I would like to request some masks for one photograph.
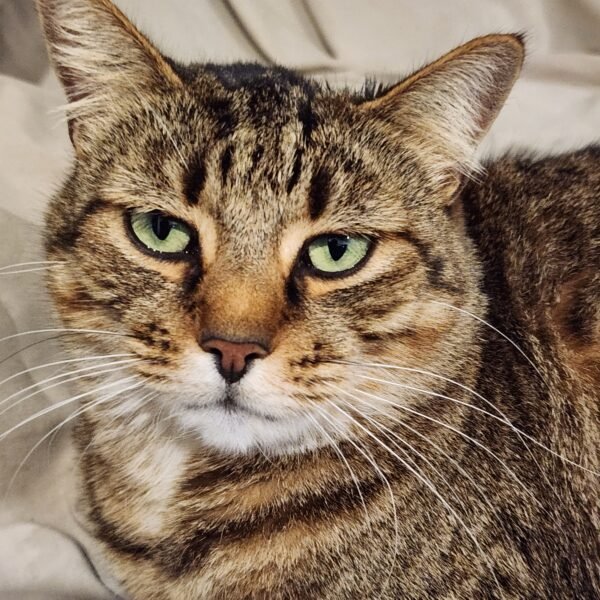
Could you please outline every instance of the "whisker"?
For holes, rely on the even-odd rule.
[[[141,406],[147,404],[159,395],[159,391],[153,391],[140,398],[133,399],[126,403],[121,404],[114,412],[115,418],[119,419],[128,415],[132,415],[140,410]],[[151,376],[143,381],[147,385],[152,378]]]
[[[397,424],[406,429],[430,445],[451,462],[460,474],[464,477],[472,484],[488,507],[495,515],[497,513],[497,509],[488,499],[484,491],[474,478],[461,466],[459,462],[447,453],[443,448],[416,429],[394,416],[388,414],[379,407],[365,401],[347,391],[343,392],[350,395],[359,402],[365,403],[370,408],[385,416]],[[356,390],[358,393],[363,394],[363,390]]]
[[[166,424],[169,421],[176,419],[181,414],[177,413],[169,413],[158,421],[156,425],[157,431],[159,431],[160,425]],[[168,439],[171,443],[185,438],[185,435],[180,434],[178,435],[170,435]],[[267,460],[269,460],[267,456],[262,456]],[[259,450],[262,454],[262,451],[259,446]],[[175,425],[175,428],[178,429],[177,425]],[[161,414],[165,411],[161,410]],[[157,394],[159,393],[155,393],[155,398]],[[162,433],[164,434],[164,429]]]
[[[351,477],[364,510],[366,521],[370,530],[372,530],[370,518],[364,498],[356,475],[348,462],[339,445],[329,434],[313,415],[307,412],[306,415],[315,425],[320,432],[326,437],[345,466]]]
[[[511,422],[475,405],[446,395],[438,392],[394,381],[363,375],[357,375],[359,378],[380,383],[384,383],[396,387],[398,387],[425,394],[432,397],[447,400],[472,409],[477,412],[484,414],[494,419],[514,428],[516,433],[519,431],[511,424]]]
[[[136,355],[132,353],[122,353],[118,354],[101,355],[89,357],[75,358],[41,364],[18,372],[0,381],[0,387],[20,376],[43,369],[72,363],[81,362],[92,361],[110,358],[122,358]]]
[[[66,400],[57,403],[38,412],[22,421],[1,434],[0,435],[0,442],[19,429],[37,419],[80,399],[108,388],[134,380],[137,376],[130,376],[105,385],[74,396]]]
[[[517,428],[500,412],[502,418],[472,404],[440,393],[398,382],[375,378],[367,376],[357,375],[360,378],[410,390],[425,394],[432,397],[450,401],[460,405],[468,407],[477,412],[479,412],[508,426],[517,435],[551,489],[557,494],[552,485],[525,441],[521,435],[521,431]]]
[[[0,277],[2,276],[22,274],[38,272],[45,271],[52,268],[61,265],[53,265],[45,267],[37,267],[26,269],[22,269],[11,271],[4,271],[0,272]]]
[[[127,411],[124,410],[121,412],[116,411],[115,415],[106,425],[106,429],[112,430],[114,424],[125,415]],[[136,401],[139,404],[145,404],[151,401],[158,396],[158,392],[151,392]],[[94,444],[96,440],[92,437],[89,442],[84,449],[80,453],[77,461],[77,465],[79,466],[86,453],[89,451],[90,447]],[[137,406],[135,410],[139,410],[140,406]]]
[[[523,445],[536,466],[542,477],[546,482],[556,497],[560,500],[560,496],[552,484],[523,437],[522,432],[516,427],[512,423],[500,410],[501,418],[489,412],[474,405],[446,395],[408,385],[390,381],[358,375],[358,377],[375,381],[423,393],[432,397],[448,400],[457,404],[466,406],[476,411],[484,414],[498,421],[512,429]],[[477,394],[480,397],[493,407],[495,408],[493,404]]]
[[[409,389],[447,400],[469,407],[476,411],[484,414],[504,423],[510,427],[520,439],[534,461],[541,470],[540,466],[523,438],[526,434],[516,427],[504,413],[490,401],[473,389],[455,380],[426,370],[392,365],[388,365],[377,363],[366,363],[365,366],[370,366],[379,368],[399,370],[407,372],[419,373],[454,385],[474,395],[498,413],[499,417],[472,404],[429,390],[425,390],[396,382],[377,379],[372,379],[375,381]],[[355,362],[348,363],[359,367],[361,365]],[[341,361],[331,361],[334,362],[343,362]]]
[[[44,343],[60,339],[74,334],[64,333],[59,335],[53,336],[40,340],[31,343],[13,352],[7,356],[0,360],[0,366],[14,357],[26,351],[31,348],[39,345]]]
[[[395,407],[406,412],[413,414],[419,417],[437,424],[440,426],[453,432],[480,448],[495,459],[511,476],[526,493],[539,505],[542,506],[535,496],[521,481],[514,471],[504,461],[485,445],[476,439],[468,435],[451,425],[440,420],[398,403],[373,394],[363,391],[362,394]],[[323,382],[328,386],[334,389],[339,389],[331,383]]]
[[[503,411],[502,411],[491,402],[475,390],[455,380],[424,370],[405,367],[394,365],[389,365],[377,363],[366,363],[362,364],[354,361],[330,361],[341,364],[348,364],[354,366],[368,366],[387,369],[393,369],[424,374],[453,384],[462,389],[472,394],[495,410],[500,416],[494,415],[476,406],[442,394],[427,390],[421,390],[418,388],[410,388],[433,396],[452,401],[465,406],[469,407],[478,412],[484,413],[494,419],[504,423],[512,429],[514,433],[518,436],[532,458],[542,473],[545,473],[533,455],[525,439],[536,445],[562,461],[590,473],[600,477],[600,473],[582,465],[562,455],[514,425]],[[404,387],[408,387],[407,384],[402,384],[395,382],[375,379],[375,380],[395,386]],[[360,377],[368,378],[367,377],[358,375]]]
[[[106,331],[101,330],[85,329],[54,328],[53,328],[34,330],[10,335],[0,338],[0,343],[25,336],[46,333],[67,333],[94,334],[109,335],[121,337],[133,337],[128,334]]]
[[[448,303],[436,300],[429,300],[432,302],[437,304],[454,310],[465,315],[469,316],[493,330],[512,345],[526,360],[538,374],[546,385],[546,381],[543,375],[536,365],[522,349],[522,348],[507,335],[503,332],[487,321],[463,308],[460,308]]]
[[[504,421],[518,432],[519,430],[515,427],[504,413],[490,401],[473,389],[455,380],[428,370],[407,367],[382,363],[360,363],[356,361],[351,361],[333,360],[329,362],[340,364],[345,364],[354,366],[371,367],[381,369],[398,370],[420,374],[432,377],[432,378],[456,385],[458,387],[474,395],[485,403],[502,416]],[[467,403],[462,403],[475,409],[479,408]],[[489,415],[495,418],[499,418],[493,415]]]
[[[150,392],[142,397],[137,399],[127,398],[124,402],[120,403],[121,412],[120,414],[116,411],[117,413],[114,418],[110,420],[109,425],[108,423],[105,427],[110,430],[110,424],[114,424],[117,419],[122,417],[128,413],[133,412],[130,406],[129,406],[132,402],[136,404],[135,410],[139,410],[139,404],[142,404],[149,397],[156,394],[156,392]],[[49,451],[50,449],[54,438],[52,438],[49,443]]]
[[[44,265],[53,266],[65,264],[66,261],[31,261],[27,262],[16,263],[11,265],[7,265],[0,267],[0,272],[15,268],[19,268],[33,266],[39,266]]]
[[[418,465],[415,460],[410,457],[407,451],[399,447],[399,442],[407,447],[430,467],[440,478],[466,512],[468,512],[464,503],[454,491],[453,487],[448,480],[434,464],[422,453],[395,432],[381,423],[361,412],[361,416],[371,423],[375,427],[400,451],[401,451],[416,469],[418,469]],[[386,416],[385,412],[369,403],[344,390],[343,392],[351,397],[358,402]],[[351,409],[357,410],[356,407],[338,397],[337,399],[342,402]],[[495,511],[490,503],[489,506]],[[428,441],[429,441],[424,435],[423,437]],[[399,423],[401,421],[394,420]]]
[[[367,428],[341,408],[334,403],[329,401],[334,407],[348,417],[363,431],[377,443],[388,452],[425,485],[435,496],[446,509],[464,529],[468,536],[472,541],[489,569],[491,574],[495,581],[499,591],[503,591],[496,576],[494,568],[487,558],[480,544],[475,536],[460,516],[444,498],[427,477],[423,476],[421,472],[411,466]],[[343,391],[332,384],[327,384],[331,387]],[[364,415],[358,411],[362,417],[369,418]]]
[[[0,416],[4,414],[18,405],[34,396],[45,392],[58,386],[88,377],[94,377],[98,375],[112,372],[120,369],[122,365],[140,361],[142,359],[131,359],[127,360],[110,362],[103,365],[95,365],[88,367],[57,375],[46,379],[39,383],[33,384],[12,394],[0,402],[0,406],[8,402],[22,393],[35,388],[39,388],[0,411]],[[41,385],[61,378],[63,380],[49,386],[39,387]],[[114,368],[94,371],[96,369],[108,366],[113,366],[120,365]],[[74,377],[70,377],[75,374],[85,372],[85,374]],[[66,380],[62,378],[68,377]]]
[[[382,594],[388,584],[396,563],[397,557],[399,538],[399,526],[394,492],[388,478],[384,474],[373,458],[364,448],[360,448],[352,438],[347,437],[346,441],[350,443],[373,467],[378,476],[386,487],[389,493],[392,507],[394,524],[394,554],[388,577],[382,586]],[[331,426],[335,428],[338,432],[342,433],[333,416],[329,414],[316,404],[312,405]],[[328,404],[338,408],[332,401],[326,400]],[[355,420],[350,417],[351,420]]]
[[[100,398],[100,399],[85,406],[76,411],[67,417],[45,434],[32,448],[27,454],[18,466],[10,480],[5,495],[5,502],[10,492],[13,485],[24,466],[29,459],[42,444],[51,436],[56,433],[69,422],[80,416],[80,415],[117,396],[128,391],[138,388],[141,384],[137,383],[124,389]]]

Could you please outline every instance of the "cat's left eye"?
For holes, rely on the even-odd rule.
[[[139,212],[133,211],[129,215],[131,230],[138,241],[150,251],[166,255],[175,255],[185,252],[189,247],[192,241],[192,231],[185,223],[156,211],[150,212]]]
[[[331,277],[338,275],[344,275],[358,267],[365,260],[372,244],[371,240],[363,236],[355,236],[331,234],[317,237],[307,246],[306,257],[307,261],[317,274]]]

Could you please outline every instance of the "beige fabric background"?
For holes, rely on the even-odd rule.
[[[600,0],[327,0],[117,0],[117,4],[167,52],[179,59],[223,61],[245,59],[282,63],[341,84],[358,85],[367,73],[389,81],[476,35],[492,32],[523,31],[529,35],[529,57],[525,71],[484,145],[484,152],[496,153],[515,146],[550,152],[577,147],[600,138]],[[8,491],[9,483],[22,459],[40,439],[70,413],[59,409],[35,420],[0,441],[0,599],[100,599],[112,597],[97,580],[80,547],[81,536],[72,518],[74,459],[69,442],[68,425],[32,455]],[[30,0],[0,0],[0,266],[40,259],[39,234],[46,200],[62,179],[71,157],[64,124],[52,111],[65,100],[47,65]],[[0,270],[0,338],[29,330],[53,327],[40,273],[8,275]],[[40,343],[5,361],[13,352],[53,334],[36,334],[0,341],[0,382],[21,371],[63,357],[55,342]],[[23,401],[17,408],[0,414],[0,434],[40,410],[50,408],[73,393],[65,386],[58,386]],[[48,367],[0,383],[0,405],[10,395],[60,371]]]

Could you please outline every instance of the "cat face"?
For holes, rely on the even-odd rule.
[[[49,207],[46,248],[51,259],[63,262],[48,279],[58,313],[67,327],[111,332],[119,335],[88,334],[86,350],[133,354],[136,360],[125,372],[139,388],[111,399],[96,410],[168,415],[184,430],[218,451],[290,453],[349,437],[361,426],[354,413],[391,417],[398,402],[412,407],[425,370],[448,378],[467,368],[473,357],[474,321],[461,318],[461,311],[482,312],[476,267],[452,203],[462,173],[472,168],[471,155],[477,140],[496,113],[520,63],[520,45],[512,38],[501,36],[473,46],[374,98],[326,88],[283,69],[250,65],[178,67],[165,60],[110,3],[99,0],[41,2],[47,36],[72,105],[70,129],[77,157],[71,177]],[[377,364],[404,368],[400,380],[383,384]],[[476,56],[473,76],[495,74],[494,91],[464,75]],[[98,35],[77,36],[85,17],[97,24]]]

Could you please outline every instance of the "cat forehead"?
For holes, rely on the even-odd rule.
[[[351,195],[366,185],[373,193],[380,167],[374,154],[351,123],[356,120],[349,98],[320,91],[314,85],[283,70],[273,72],[257,66],[252,72],[243,71],[244,80],[233,82],[231,75],[217,77],[203,69],[189,81],[193,93],[165,95],[154,100],[154,105],[140,117],[138,108],[122,121],[120,133],[115,136],[126,144],[119,149],[115,142],[115,161],[110,161],[114,176],[107,181],[113,193],[140,195],[163,202],[158,208],[201,208],[230,229],[239,230],[244,223],[257,222],[265,232],[283,221],[305,216],[311,221],[321,215],[329,202]],[[345,206],[346,217],[352,219],[352,206]],[[359,212],[365,208],[356,202],[355,208]]]
[[[197,225],[200,220],[209,220],[220,247],[224,244],[237,254],[246,256],[269,247],[290,228],[300,224],[304,237],[325,232],[370,231],[395,229],[406,222],[406,212],[401,209],[401,197],[412,187],[417,169],[403,169],[396,146],[386,147],[385,137],[374,134],[369,121],[358,111],[349,93],[331,91],[285,70],[251,66],[214,67],[208,66],[188,76],[186,90],[150,96],[150,109],[140,114],[140,105],[122,119],[118,136],[127,145],[122,149],[110,138],[115,152],[113,161],[108,161],[112,174],[102,178],[102,195],[144,210],[159,210]],[[403,177],[403,187],[393,186],[399,177]],[[395,175],[389,177],[391,164]]]
[[[254,64],[237,63],[229,65],[202,65],[191,70],[185,79],[187,84],[186,89],[192,93],[197,109],[205,118],[215,121],[219,134],[224,135],[234,133],[236,126],[272,129],[290,122],[300,121],[309,135],[315,124],[315,108],[325,105],[334,98],[336,94],[315,82],[286,69],[275,67],[269,68]]]

